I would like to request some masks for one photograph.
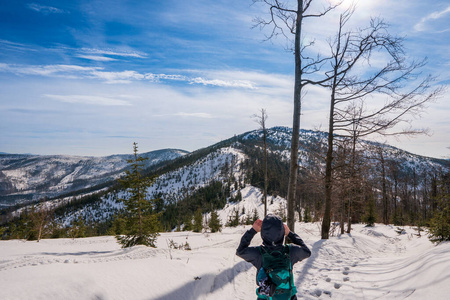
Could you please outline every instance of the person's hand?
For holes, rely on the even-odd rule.
[[[285,224],[284,223],[285,232],[285,236],[287,236],[288,235],[290,231],[289,227]]]
[[[259,219],[255,221],[252,227],[256,232],[260,232],[261,230],[262,222],[263,221]]]

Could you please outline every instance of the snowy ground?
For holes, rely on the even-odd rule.
[[[158,249],[140,246],[122,250],[113,237],[101,237],[74,239],[43,240],[39,243],[14,240],[0,242],[0,299],[184,299],[255,299],[255,268],[234,255],[241,236],[250,225],[234,228],[225,228],[222,233],[206,234],[187,232],[162,233],[158,240]],[[362,225],[355,225],[352,234],[333,237],[328,240],[320,240],[319,224],[297,223],[296,230],[314,252],[310,258],[295,265],[294,273],[299,299],[449,299],[450,291],[450,242],[436,246],[432,245],[425,236],[417,237],[413,229],[406,227],[407,234],[398,235],[392,226],[378,225],[373,228],[366,228]],[[192,251],[168,249],[169,239],[179,244],[189,243]],[[258,245],[261,241],[259,233],[251,244]]]

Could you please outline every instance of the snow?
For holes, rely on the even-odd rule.
[[[113,237],[98,237],[78,239],[60,239],[29,242],[18,240],[0,241],[0,288],[3,299],[183,299],[255,299],[255,269],[234,254],[242,235],[251,226],[241,226],[234,228],[225,228],[219,233],[203,233],[179,232],[163,233],[159,236],[156,249],[139,246],[122,250]],[[418,237],[414,229],[406,227],[406,234],[398,235],[395,227],[377,224],[373,229],[356,224],[351,234],[332,237],[328,240],[320,240],[320,227],[318,223],[296,223],[296,231],[312,250],[312,257],[295,265],[294,273],[299,299],[448,299],[450,288],[448,281],[450,277],[450,243],[443,243],[437,246],[431,244],[425,236]],[[189,243],[192,251],[168,249],[169,239],[179,244]],[[261,244],[259,233],[252,242],[252,246]]]
[[[251,218],[253,215],[253,211],[256,210],[258,214],[261,218],[264,214],[263,194],[261,190],[255,187],[249,185],[239,191],[242,196],[242,201],[238,202],[230,203],[226,204],[224,208],[218,211],[218,215],[221,220],[222,224],[226,224],[229,219],[235,216],[235,211],[238,211],[240,216],[240,221],[245,222],[245,219],[247,216]],[[267,200],[267,209],[268,213],[274,213],[279,215],[283,215],[279,212],[283,212],[285,215],[286,207],[286,200],[280,196],[275,197],[268,195]],[[246,214],[241,214],[243,210]]]

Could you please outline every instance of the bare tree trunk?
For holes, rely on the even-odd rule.
[[[260,129],[262,130],[263,134],[264,157],[264,201],[263,199],[264,205],[264,218],[267,214],[267,200],[268,178],[268,169],[267,164],[268,166],[267,157],[267,136],[266,123],[268,116],[265,109],[263,107],[261,110],[261,115],[254,114],[253,117],[256,118],[256,122],[260,125]],[[232,168],[231,170],[231,175],[232,173]]]
[[[380,149],[380,159],[382,176],[381,181],[382,179],[382,187],[383,207],[383,222],[386,226],[388,223],[388,200],[386,184],[386,179],[385,162],[383,153],[383,149]]]
[[[352,213],[351,208],[353,203],[355,202],[355,198],[357,189],[356,169],[356,152],[357,130],[357,124],[353,124],[354,131],[353,129],[352,144],[352,153],[351,174],[351,187],[348,206],[348,214],[347,219],[348,217],[347,233],[350,233],[351,231],[352,217],[351,219]]]
[[[287,226],[293,231],[295,231],[295,201],[297,181],[298,167],[299,132],[300,128],[301,101],[302,83],[302,75],[300,46],[303,12],[303,0],[297,0],[298,4],[295,37],[295,74],[294,97],[294,102],[293,125],[291,144],[291,151],[290,170],[288,190],[287,201]]]
[[[331,208],[332,202],[331,204],[332,190],[332,171],[333,149],[333,127],[334,101],[331,101],[330,110],[330,116],[328,138],[328,148],[326,156],[325,184],[325,209],[322,224],[321,239],[329,239],[329,233],[331,222]],[[334,97],[334,92],[332,92],[332,100]]]
[[[266,132],[265,123],[264,125],[263,132],[264,152],[264,166],[265,170],[264,179],[264,218],[267,214],[267,197],[268,179],[267,160],[267,149],[266,136]]]

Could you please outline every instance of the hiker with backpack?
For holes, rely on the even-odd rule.
[[[292,269],[294,264],[306,258],[310,257],[311,252],[300,237],[289,229],[278,216],[270,214],[262,220],[255,221],[251,229],[245,232],[235,254],[248,262],[252,263],[257,269],[257,283],[258,287],[256,291],[257,299],[280,300],[295,300],[297,291],[294,283]],[[249,247],[251,240],[260,231],[263,242],[262,246],[253,247]],[[293,244],[287,245],[283,245],[285,235],[289,238]]]

